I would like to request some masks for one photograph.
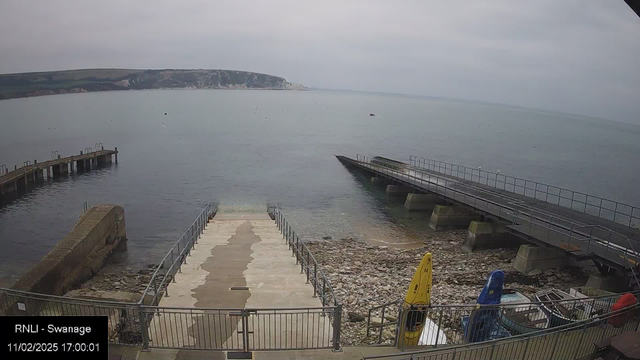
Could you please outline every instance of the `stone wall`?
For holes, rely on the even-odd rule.
[[[124,211],[122,207],[114,205],[96,205],[83,214],[70,233],[57,244],[51,251],[24,276],[20,278],[12,288],[18,290],[48,294],[61,295],[94,275],[102,266],[107,257],[126,239],[126,232]]]

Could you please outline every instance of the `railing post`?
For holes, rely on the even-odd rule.
[[[302,266],[303,264],[302,251],[300,247],[300,240],[298,236],[296,235],[295,234],[291,241],[295,241],[295,248],[296,260],[296,264],[300,264],[301,268],[301,272],[300,272],[302,275]]]
[[[298,253],[300,268],[300,274],[303,274],[304,272],[304,248],[300,248],[299,243],[300,242],[298,237],[297,236],[298,249],[299,249]]]
[[[609,236],[607,242],[607,246],[605,250],[605,254],[604,257],[606,260],[608,252],[610,246],[611,232],[610,230],[609,232]],[[626,255],[626,252],[625,253]]]
[[[341,351],[340,342],[341,325],[342,311],[342,304],[337,304],[334,309],[333,328],[334,333],[333,334],[333,351]]]
[[[582,345],[583,340],[587,327],[587,323],[585,323],[582,329],[581,335],[580,337],[580,341],[575,344],[577,344],[576,349],[576,351],[573,357],[573,359],[577,359],[579,357],[578,355],[581,348],[581,343]]]
[[[156,277],[153,277],[154,291],[154,297],[155,299],[158,295],[157,280],[157,278]],[[144,303],[144,296],[143,294],[142,303]],[[152,302],[151,305],[157,305]]]
[[[382,325],[384,324],[385,314],[386,306],[383,306],[381,311],[381,315],[380,330],[378,337],[378,343],[379,345],[382,341],[383,330],[384,330]],[[368,325],[369,327],[370,319],[370,315],[368,319],[367,318]]]
[[[149,351],[149,337],[147,323],[146,325],[147,320],[141,305],[138,305],[139,322],[140,330],[142,337],[142,350],[145,351]]]
[[[404,350],[405,344],[405,330],[407,318],[407,310],[403,308],[403,303],[399,304],[399,308],[398,325],[396,335],[396,345],[399,349]]]
[[[181,253],[180,248],[180,241],[178,241],[177,246],[178,252],[178,256],[179,258]],[[181,263],[178,267],[178,272],[181,272]],[[173,250],[172,252],[172,260],[173,258]],[[174,262],[175,261],[172,261],[172,265]],[[175,280],[175,277],[174,278]]]
[[[314,267],[313,284],[313,296],[311,297],[317,297],[317,293],[316,289],[317,283],[317,265],[318,264],[314,263]]]
[[[324,308],[326,300],[326,298],[325,300],[326,288],[326,278],[323,277],[323,284],[322,293],[321,302]],[[639,323],[640,325],[640,320]]]
[[[306,269],[306,283],[308,284],[310,281],[309,276],[310,278],[310,251],[307,247],[307,252]]]
[[[248,310],[244,309],[243,309],[241,314],[242,318],[242,336],[243,348],[243,352],[248,353],[249,353],[250,349],[249,348],[249,331],[248,320],[249,314]]]
[[[555,333],[556,337],[556,340],[552,349],[551,354],[549,360],[554,360],[554,355],[557,345],[559,338],[565,332],[560,331]]]
[[[572,195],[571,199],[571,203],[570,208],[573,209],[574,198],[575,192],[573,191],[571,191]]]
[[[524,360],[526,357],[529,345],[529,344],[531,337],[528,337],[526,340],[526,342],[524,350],[522,356],[522,360]]]
[[[492,344],[491,349],[491,353],[489,357],[487,358],[492,360],[493,358],[493,357],[495,350],[496,343],[495,340]]]
[[[573,230],[575,223],[572,222],[572,223],[569,235],[569,240],[567,250],[570,251],[571,251],[571,242],[572,236],[574,231]]]
[[[444,312],[442,308],[441,307],[438,323],[438,330],[436,333],[436,337],[434,347],[437,348],[440,331],[442,322],[443,312]]]

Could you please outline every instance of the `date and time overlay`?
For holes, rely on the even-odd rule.
[[[1,316],[0,321],[0,359],[18,359],[22,360],[33,359],[45,359],[49,360],[56,355],[62,355],[64,359],[77,359],[108,360],[108,318],[104,316]]]

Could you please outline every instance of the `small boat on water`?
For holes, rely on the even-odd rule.
[[[499,320],[503,327],[510,331],[514,335],[528,333],[545,329],[549,327],[549,317],[542,309],[539,305],[535,304],[526,296],[517,291],[510,289],[504,289],[501,298],[502,310],[499,316]]]

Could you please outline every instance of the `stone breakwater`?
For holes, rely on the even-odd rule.
[[[409,284],[418,264],[426,252],[431,252],[433,256],[433,277],[432,304],[452,304],[475,303],[488,275],[492,270],[499,269],[505,271],[505,287],[516,289],[529,296],[541,289],[554,287],[564,289],[585,284],[591,270],[572,267],[561,269],[549,269],[530,276],[518,272],[510,265],[516,255],[517,249],[495,249],[466,253],[461,250],[461,246],[466,236],[466,229],[435,233],[425,238],[423,246],[410,249],[375,245],[349,238],[345,239],[309,242],[309,247],[318,261],[322,265],[338,296],[343,301],[343,327],[342,340],[345,345],[372,344],[376,339],[366,337],[366,318],[369,308],[404,298]],[[389,342],[393,335],[390,327],[383,332],[383,340]],[[385,317],[392,320],[398,313]]]

